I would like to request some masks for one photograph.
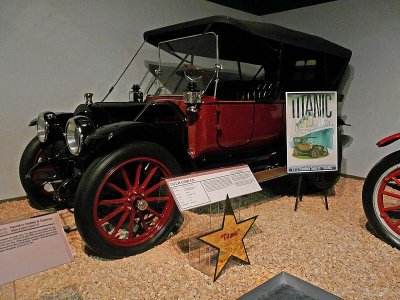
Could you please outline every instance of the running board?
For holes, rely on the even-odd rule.
[[[280,177],[287,175],[287,168],[286,166],[284,167],[279,167],[271,169],[261,171],[253,173],[255,177],[258,182],[263,182]]]

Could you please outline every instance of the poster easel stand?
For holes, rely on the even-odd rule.
[[[294,211],[297,211],[297,209],[299,201],[301,202],[303,197],[303,190],[302,185],[303,179],[303,175],[302,173],[299,177],[297,188],[296,199],[295,204]],[[325,179],[325,174],[322,174],[322,182],[324,187],[323,194],[324,194],[325,208],[327,210],[329,210],[327,195],[328,197],[328,189],[326,188]]]

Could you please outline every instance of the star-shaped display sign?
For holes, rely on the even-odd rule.
[[[225,207],[225,212],[223,220],[222,228],[197,238],[213,247],[218,249],[218,258],[214,275],[214,281],[216,281],[229,260],[232,256],[249,265],[250,263],[243,240],[249,230],[255,221],[257,216],[245,220],[238,223],[232,208],[229,197],[227,195]]]

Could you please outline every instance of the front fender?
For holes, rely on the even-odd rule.
[[[97,129],[85,139],[85,146],[99,154],[105,154],[127,143],[140,140],[153,142],[162,145],[174,153],[179,152],[186,148],[183,136],[183,132],[178,129],[173,132],[162,127],[152,124],[141,122],[125,121],[114,123],[103,126]]]
[[[56,117],[56,119],[51,123],[56,123],[60,125],[61,126],[65,127],[67,120],[73,116],[73,113],[69,113],[63,112],[60,113],[54,113]],[[28,125],[29,127],[38,125],[37,124],[37,118],[31,120]]]
[[[384,147],[400,139],[400,133],[395,133],[397,134],[394,134],[384,138],[378,142],[377,141],[377,146],[380,147]]]

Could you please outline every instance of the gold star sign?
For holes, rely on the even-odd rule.
[[[244,263],[250,264],[246,249],[243,240],[258,216],[253,217],[238,223],[234,214],[228,195],[227,196],[225,207],[225,212],[223,220],[222,229],[214,231],[205,235],[199,237],[197,238],[213,247],[218,249],[218,258],[214,275],[214,281],[216,281],[229,260],[233,256],[235,257]]]

